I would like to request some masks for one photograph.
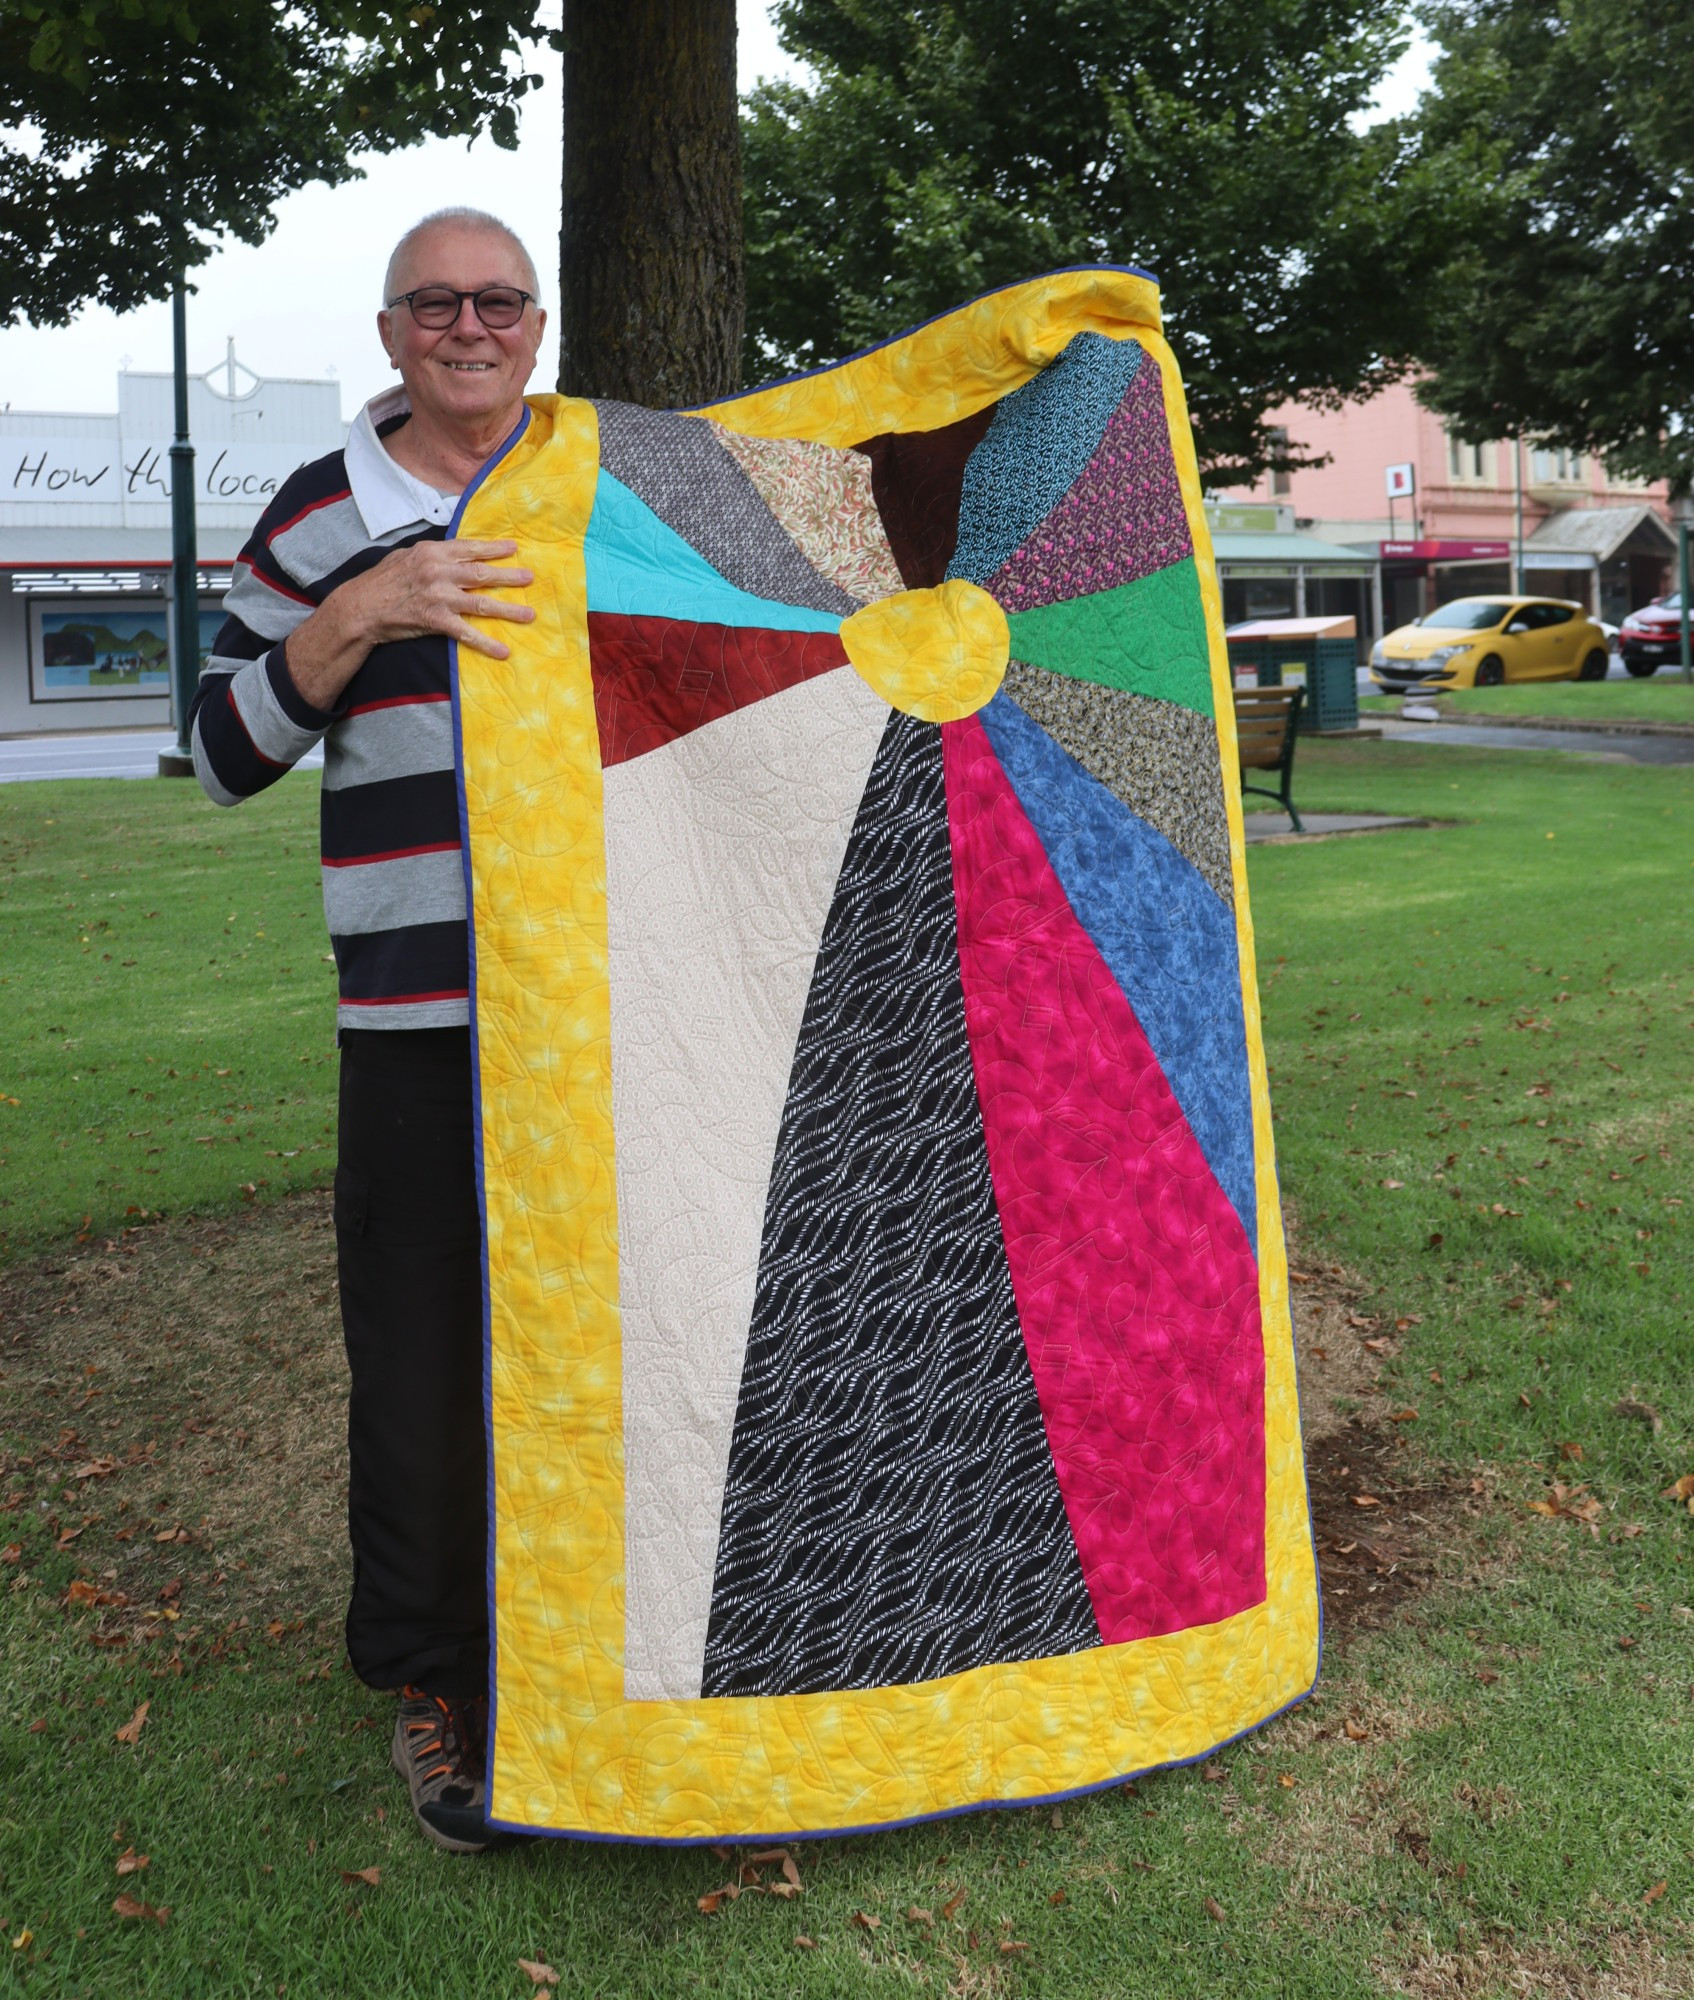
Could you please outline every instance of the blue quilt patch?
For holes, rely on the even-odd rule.
[[[1257,1245],[1252,1113],[1234,917],[1197,870],[1165,837],[1134,814],[1002,693],[980,712],[982,724],[1075,913],[1132,1007],[1209,1165],[1244,1225],[1249,1243]]]

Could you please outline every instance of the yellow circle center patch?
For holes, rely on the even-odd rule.
[[[936,588],[905,591],[871,603],[844,620],[839,634],[852,666],[891,706],[928,722],[962,719],[983,707],[998,691],[1009,659],[1009,629],[1004,611],[988,593],[969,581],[953,579]]]

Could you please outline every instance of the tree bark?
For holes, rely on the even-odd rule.
[[[693,405],[739,388],[745,301],[736,61],[736,0],[564,0],[563,217],[561,236],[561,391],[661,407]]]

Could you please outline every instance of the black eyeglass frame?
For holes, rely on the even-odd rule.
[[[522,321],[524,308],[536,301],[535,295],[514,286],[494,285],[461,292],[445,286],[427,285],[399,295],[385,302],[385,310],[391,311],[403,305],[417,317],[413,301],[423,294],[452,295],[455,303],[453,317],[434,330],[445,330],[457,324],[466,300],[471,301],[478,322],[491,330],[506,330]],[[480,300],[492,293],[502,293],[518,297],[521,302],[518,316],[504,327],[493,324],[483,314]]]

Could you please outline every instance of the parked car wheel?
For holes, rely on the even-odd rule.
[[[1636,678],[1649,678],[1656,672],[1658,663],[1651,660],[1632,658],[1626,654],[1624,658],[1624,665],[1629,675]]]
[[[1503,684],[1505,678],[1503,662],[1498,656],[1490,655],[1480,662],[1475,671],[1473,684],[1478,687],[1496,686]]]
[[[1608,667],[1608,654],[1596,648],[1585,657],[1579,670],[1579,679],[1586,681],[1600,681],[1606,678]]]

